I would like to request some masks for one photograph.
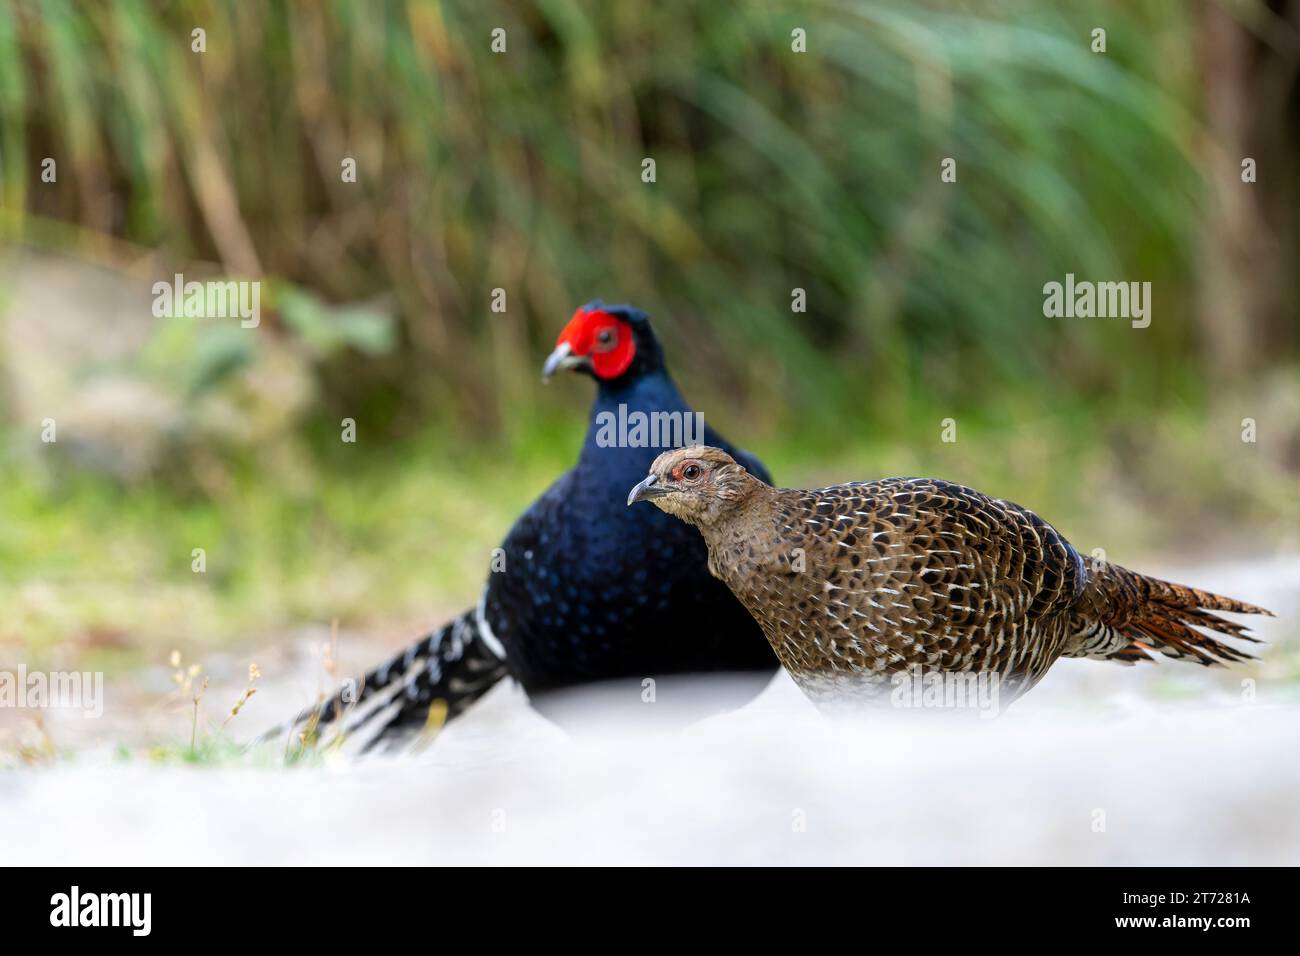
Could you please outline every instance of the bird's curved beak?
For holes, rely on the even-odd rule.
[[[542,372],[543,380],[547,381],[559,370],[584,366],[589,363],[589,358],[572,354],[572,348],[568,342],[560,342],[545,361]]]
[[[627,505],[630,506],[636,502],[662,496],[669,493],[669,489],[663,487],[658,484],[658,476],[652,473],[631,489],[627,499]]]

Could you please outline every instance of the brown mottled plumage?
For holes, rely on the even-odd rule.
[[[996,673],[1004,693],[1013,698],[1032,687],[1059,657],[1086,657],[1131,663],[1149,658],[1149,651],[1210,665],[1251,656],[1194,629],[1200,627],[1254,642],[1243,627],[1209,612],[1271,613],[1253,605],[1144,576],[1107,562],[1086,560],[1052,526],[1020,506],[937,479],[893,478],[811,490],[773,489],[717,448],[697,446],[660,454],[646,479],[631,491],[628,504],[644,499],[699,528],[708,546],[710,571],[727,584],[758,622],[781,661],[807,695],[819,703],[874,696],[903,671]]]

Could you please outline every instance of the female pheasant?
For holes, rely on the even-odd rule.
[[[1018,505],[937,479],[895,478],[808,490],[774,489],[718,448],[696,446],[662,453],[628,496],[628,504],[648,499],[664,511],[698,527],[709,550],[709,571],[726,583],[755,618],[780,659],[803,691],[821,707],[878,699],[905,678],[927,673],[976,672],[993,676],[1008,701],[1031,688],[1060,656],[1133,662],[1149,658],[1150,651],[1207,665],[1251,656],[1194,629],[1198,627],[1250,641],[1245,628],[1209,611],[1271,614],[1257,606],[1138,574],[1107,562],[1086,560],[1050,524]]]

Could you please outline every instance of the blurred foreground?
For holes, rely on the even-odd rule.
[[[1294,678],[1300,655],[1300,557],[1245,565],[1150,570],[1270,606],[1280,617],[1261,622],[1260,661],[1248,667],[1210,670],[1166,662],[1131,669],[1087,661],[1060,661],[1038,688],[995,721],[924,714],[845,724],[820,718],[783,674],[750,706],[671,733],[611,724],[603,709],[590,714],[589,733],[565,734],[533,713],[514,687],[500,687],[414,759],[323,762],[286,773],[255,767],[251,758],[200,772],[89,747],[76,761],[19,775],[0,775],[0,814],[25,821],[2,850],[5,864],[469,864],[495,863],[1300,864],[1300,763],[1295,760],[1300,704]],[[305,703],[301,679],[271,681],[241,718],[243,736]]]

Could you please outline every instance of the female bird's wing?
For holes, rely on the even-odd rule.
[[[804,657],[810,667],[891,673],[917,665],[951,670],[989,670],[1036,677],[1058,656],[1070,608],[1082,585],[1083,566],[1079,555],[1051,526],[1023,508],[947,482],[925,479],[889,479],[781,495],[779,520],[787,546],[804,549],[807,575],[787,575],[786,627],[799,636],[789,654]]]

